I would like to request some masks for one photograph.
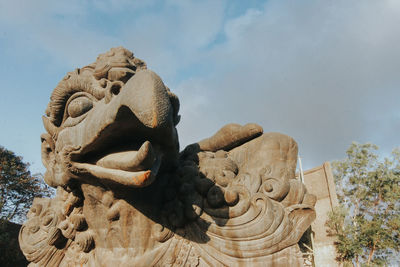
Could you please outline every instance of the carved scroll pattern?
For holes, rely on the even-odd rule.
[[[198,153],[199,163],[199,169],[197,174],[192,170],[195,192],[190,193],[192,201],[193,210],[198,215],[192,222],[185,227],[186,234],[199,242],[193,242],[197,252],[211,265],[215,264],[234,265],[242,261],[247,262],[252,259],[258,262],[268,258],[272,254],[295,245],[315,216],[313,209],[314,203],[306,192],[304,185],[300,181],[293,179],[284,179],[287,177],[269,177],[268,169],[263,169],[258,177],[252,177],[247,173],[241,173],[225,151],[218,151],[217,153],[207,152]],[[252,179],[259,189],[252,195],[248,189],[240,182],[247,179]],[[186,183],[190,180],[186,177]],[[191,188],[187,184],[185,188]]]
[[[28,260],[39,266],[58,266],[63,261],[64,264],[83,264],[87,262],[89,258],[89,253],[94,247],[94,239],[91,231],[87,229],[86,221],[82,214],[81,199],[76,190],[69,193],[59,187],[55,199],[46,199],[36,198],[27,216],[29,218],[21,228],[19,236],[19,241],[21,249]],[[73,257],[69,257],[67,250],[74,251]]]

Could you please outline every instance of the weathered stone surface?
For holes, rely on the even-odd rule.
[[[266,133],[256,124],[239,125],[231,124],[225,126],[213,136],[186,147],[180,154],[176,126],[179,121],[179,100],[153,71],[147,70],[144,62],[134,57],[132,53],[120,47],[99,56],[95,63],[69,73],[54,90],[43,120],[47,132],[41,136],[43,162],[47,170],[44,181],[58,189],[55,199],[36,199],[20,232],[20,247],[32,266],[282,266],[302,266],[302,259],[297,242],[315,217],[314,207],[315,199],[295,176],[297,156],[297,144],[291,137],[277,133]]]

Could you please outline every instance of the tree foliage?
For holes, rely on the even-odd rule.
[[[27,262],[19,248],[18,241],[18,233],[20,225],[10,222],[11,221],[21,223],[25,218],[27,212],[31,205],[34,198],[39,197],[49,196],[52,192],[49,187],[43,183],[40,175],[32,175],[28,169],[30,165],[23,162],[21,157],[16,156],[13,152],[6,149],[0,146],[0,266],[26,266]]]
[[[12,152],[0,146],[0,220],[5,221],[9,221],[22,222],[31,205],[34,198],[39,197],[48,196],[51,192],[48,186],[45,185],[39,175],[32,175],[28,169],[29,168],[29,164],[23,162],[21,157],[17,156]]]
[[[0,223],[0,266],[6,267],[27,266],[29,263],[25,257],[20,249],[18,239],[18,235],[21,225],[10,222],[9,221],[1,220]]]
[[[389,158],[380,159],[377,154],[378,146],[371,144],[361,144],[353,143],[346,152],[347,156],[344,160],[333,163],[333,167],[339,201],[341,204],[330,214],[327,223],[330,234],[336,236],[336,248],[339,261],[343,263],[351,263],[355,266],[368,265],[386,265],[391,259],[393,255],[399,254],[400,246],[400,149],[395,149]]]

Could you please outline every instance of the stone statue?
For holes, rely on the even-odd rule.
[[[44,176],[46,183],[58,189],[54,199],[36,198],[20,231],[19,240],[21,249],[32,266],[302,266],[304,262],[297,243],[315,217],[314,206],[316,199],[295,176],[297,160],[297,144],[291,137],[277,133],[266,133],[256,124],[239,125],[233,124],[226,125],[213,136],[191,145],[180,152],[176,126],[180,120],[178,99],[154,72],[147,70],[146,64],[124,48],[119,47],[99,56],[96,62],[67,74],[53,91],[43,121],[47,133],[41,135],[43,163],[47,170]]]

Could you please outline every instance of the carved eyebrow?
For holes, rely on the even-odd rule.
[[[89,75],[84,75],[80,74],[80,70],[78,69],[74,72],[68,73],[66,77],[61,81],[53,91],[50,100],[48,107],[46,111],[47,115],[52,123],[57,126],[60,126],[62,122],[65,106],[66,103],[70,96],[77,92],[86,92],[92,95],[99,100],[103,98],[105,94],[105,89],[100,86],[93,76]]]

